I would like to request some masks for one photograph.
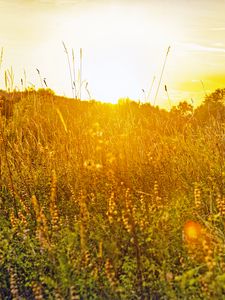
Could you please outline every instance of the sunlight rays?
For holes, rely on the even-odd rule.
[[[199,4],[193,0],[189,7],[186,2],[178,5],[176,1],[168,3],[160,1],[94,1],[48,1],[44,0],[38,3],[34,1],[2,1],[0,5],[2,14],[0,20],[0,46],[4,47],[5,53],[3,64],[3,69],[9,69],[12,65],[15,75],[15,82],[18,87],[25,68],[30,82],[37,88],[39,87],[39,80],[35,71],[38,66],[51,87],[58,93],[71,97],[71,87],[68,78],[66,61],[61,44],[62,39],[70,49],[74,48],[77,63],[79,55],[79,49],[82,48],[84,53],[83,64],[83,79],[88,82],[93,98],[106,102],[112,102],[116,103],[119,98],[128,97],[132,99],[153,103],[166,49],[171,45],[171,52],[165,70],[159,92],[157,104],[165,107],[168,103],[167,95],[163,87],[166,85],[174,104],[184,98],[189,101],[193,96],[198,104],[202,99],[201,88],[196,86],[195,95],[186,92],[193,87],[191,82],[193,78],[206,81],[206,77],[216,78],[220,77],[219,82],[224,82],[223,72],[224,68],[225,42],[223,34],[224,30],[221,12],[224,7],[222,3],[212,11],[212,4],[206,2],[205,11],[209,14],[210,10],[212,15],[204,17]],[[217,81],[211,82],[208,88],[212,91]],[[178,87],[185,82],[185,90]],[[155,77],[153,86],[150,85]],[[0,86],[4,85],[1,79]],[[148,94],[143,94],[142,89]],[[5,24],[10,24],[6,28]]]

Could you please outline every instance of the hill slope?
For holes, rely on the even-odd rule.
[[[225,149],[223,120],[213,115],[203,121],[201,108],[193,112],[193,108],[183,105],[173,109],[170,113],[150,106],[127,101],[114,105],[70,100],[55,96],[51,93],[34,91],[6,96],[5,101],[12,100],[12,108],[9,114],[3,113],[1,118],[0,205],[0,296],[5,299],[101,299],[222,299],[224,288],[225,260],[224,256],[225,196]]]

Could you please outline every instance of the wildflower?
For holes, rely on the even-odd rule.
[[[167,272],[166,275],[166,279],[169,283],[170,282],[172,281],[174,277],[172,272]]]
[[[93,160],[89,159],[91,160],[86,160],[83,165],[85,169],[86,168],[88,170],[94,171],[98,171],[102,169],[102,165],[99,163],[95,163]]]
[[[95,164],[93,160],[89,159],[90,160],[85,160],[84,165],[83,163],[84,168],[88,169],[89,170],[93,170],[95,166]]]
[[[199,208],[201,205],[201,192],[199,188],[197,183],[195,183],[194,194],[195,204],[196,208]]]

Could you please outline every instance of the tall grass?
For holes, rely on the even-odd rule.
[[[128,101],[117,105],[101,104],[96,102],[72,101],[44,92],[24,92],[20,101],[15,104],[13,116],[5,121],[1,136],[0,217],[0,294],[2,299],[93,299],[223,299],[225,263],[224,250],[225,186],[224,141],[221,137],[224,125],[214,119],[205,126],[196,125],[185,116],[166,112],[147,105],[140,105]]]
[[[72,98],[78,99],[81,100],[82,96],[82,87],[85,82],[84,83],[82,79],[83,65],[83,52],[82,48],[80,48],[79,57],[79,64],[78,75],[76,76],[75,54],[73,48],[72,50],[71,59],[67,48],[65,43],[62,41],[63,46],[66,54],[68,65],[69,70],[71,87],[72,93]],[[89,91],[87,89],[87,83],[86,85],[86,89],[88,94],[89,94]],[[72,66],[71,64],[71,60],[72,58]],[[76,79],[77,76],[77,81]]]

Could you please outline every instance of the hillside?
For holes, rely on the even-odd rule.
[[[56,96],[50,91],[41,90],[9,93],[1,91],[0,180],[0,299],[223,299],[225,291],[225,104],[225,90],[217,90],[206,98],[202,105],[195,109],[184,101],[169,112],[147,104],[139,104],[128,99],[121,100],[117,105],[68,99]]]

